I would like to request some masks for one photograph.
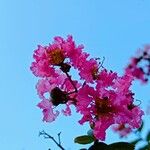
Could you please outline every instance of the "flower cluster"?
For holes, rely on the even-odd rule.
[[[74,105],[76,107],[76,111],[80,113],[82,117],[79,121],[80,125],[81,124],[88,122],[93,130],[94,135],[96,139],[105,140],[106,131],[110,126],[115,124],[120,125],[127,125],[130,129],[139,128],[141,124],[141,119],[143,112],[138,106],[134,105],[134,100],[133,95],[134,95],[130,89],[133,80],[133,76],[127,71],[125,75],[121,77],[117,75],[117,73],[108,70],[101,67],[103,63],[99,63],[95,58],[90,58],[88,53],[83,52],[84,47],[81,45],[77,46],[73,40],[72,36],[68,36],[66,40],[60,37],[55,37],[53,43],[47,46],[38,46],[38,49],[34,51],[33,57],[35,61],[31,65],[31,69],[34,75],[40,77],[36,87],[38,94],[42,101],[37,106],[43,110],[43,121],[50,122],[54,121],[60,112],[56,109],[58,105],[65,105],[66,109],[61,111],[65,115],[71,115],[71,110],[70,105]],[[73,80],[69,70],[73,69],[77,70],[80,80]]]
[[[145,45],[143,49],[138,49],[138,51],[137,56],[131,58],[131,60],[127,67],[125,68],[125,72],[128,73],[132,74],[136,79],[141,80],[142,83],[146,83],[148,82],[148,78],[150,75],[150,45]]]
[[[127,124],[132,128],[139,128],[141,123],[141,116],[143,115],[143,111],[141,111],[138,107],[133,104],[133,94],[129,89],[130,86],[133,78],[130,76],[126,75],[122,77],[118,77],[116,73],[105,71],[107,70],[102,70],[98,76],[98,79],[97,79],[95,88],[91,87],[87,85],[82,88],[80,88],[77,98],[78,102],[77,103],[77,109],[83,116],[81,120],[79,122],[82,124],[87,121],[94,126],[94,135],[99,139],[103,140],[105,139],[105,135],[107,128],[114,124]]]

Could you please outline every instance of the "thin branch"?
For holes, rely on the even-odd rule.
[[[86,85],[86,81],[85,80],[82,86],[82,88]]]
[[[39,136],[43,135],[45,139],[51,139],[61,150],[65,150],[62,146],[60,140],[60,133],[58,134],[59,140],[59,142],[57,142],[54,138],[53,136],[52,138],[52,136],[48,134],[43,130],[44,131],[39,132]]]
[[[60,137],[61,133],[62,132],[58,133],[58,139],[60,146],[61,144],[61,142]]]
[[[101,68],[105,69],[103,65],[105,60],[105,57],[103,57],[103,59],[101,63],[100,64],[99,68]]]
[[[67,76],[69,80],[74,88],[76,93],[78,92],[78,91],[73,81],[72,80],[70,75],[66,72],[65,73]]]

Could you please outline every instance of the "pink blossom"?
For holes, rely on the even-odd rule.
[[[62,113],[66,116],[70,116],[71,114],[71,110],[68,102],[66,105],[66,109],[62,109]]]
[[[111,125],[114,123],[113,118],[109,118],[103,117],[105,118],[102,117],[101,119],[95,122],[94,132],[94,136],[98,139],[102,140],[103,142],[105,140],[106,132],[105,132],[110,126]]]
[[[135,57],[132,57],[129,64],[128,65],[125,69],[125,73],[127,73],[133,75],[134,78],[139,80],[143,83],[147,83],[150,73],[150,45],[145,45],[143,49],[140,48],[138,51],[138,52]]]
[[[117,77],[117,73],[111,71],[109,72],[105,69],[103,70],[99,73],[97,82],[98,84],[97,85],[97,89],[101,89],[102,87],[105,88],[113,85],[115,83],[113,82],[117,80],[115,80]]]
[[[111,126],[115,124],[124,124],[128,125],[131,129],[135,128],[139,128],[141,123],[141,118],[144,113],[139,107],[134,105],[133,101],[134,101],[133,94],[130,89],[134,76],[143,80],[145,80],[145,72],[137,66],[141,58],[132,58],[132,69],[128,67],[124,76],[120,77],[116,73],[111,71],[107,71],[106,69],[100,70],[100,66],[96,59],[90,58],[88,53],[83,52],[83,45],[77,45],[70,34],[66,39],[58,36],[54,37],[54,41],[47,46],[38,46],[37,50],[35,50],[33,55],[34,61],[32,63],[30,68],[34,75],[43,78],[38,81],[36,86],[38,95],[42,100],[38,105],[39,108],[43,110],[43,121],[50,122],[54,121],[60,112],[57,109],[54,113],[54,108],[61,104],[65,105],[65,109],[62,109],[62,113],[67,116],[71,115],[71,105],[75,106],[77,111],[83,116],[79,121],[80,124],[87,122],[91,125],[93,125],[93,131],[94,135],[97,139],[104,140],[106,135],[106,130]],[[72,67],[78,71],[81,81],[74,80],[70,74],[70,70]],[[147,55],[148,51],[144,54],[144,58],[148,60]],[[150,65],[149,67],[149,73],[150,71]]]
[[[46,59],[46,55],[45,50],[46,52],[46,47],[44,47],[40,45],[38,45],[38,47],[34,52],[33,57],[36,61],[36,62]]]
[[[61,75],[57,74],[54,75],[56,76],[52,76],[48,78],[40,79],[37,84],[36,86],[37,92],[39,96],[41,99],[45,98],[44,94],[48,92],[48,93],[52,92],[50,91],[56,87],[61,87],[64,82],[66,78],[66,76],[62,74]]]
[[[98,75],[98,68],[99,70],[98,66],[99,68],[97,61],[94,59],[89,59],[91,60],[86,60],[82,65],[81,67],[80,65],[80,69],[79,72],[80,70],[79,76],[80,74],[82,80],[83,78],[87,83],[92,82],[97,79]]]
[[[83,51],[84,46],[82,45],[77,46],[73,40],[73,38],[70,34],[65,42],[63,42],[62,46],[64,50],[65,48],[67,57],[68,59],[69,57],[71,65],[75,68],[76,68],[80,69],[82,64],[84,63],[89,55],[90,54],[88,54],[84,52]]]
[[[47,77],[51,76],[54,71],[53,69],[58,70],[54,67],[57,66],[61,66],[64,62],[66,58],[68,58],[70,59],[70,63],[72,62],[73,65],[76,66],[73,62],[74,58],[75,60],[78,53],[78,56],[82,54],[82,51],[83,47],[79,46],[77,47],[74,42],[72,38],[72,36],[68,36],[68,37],[65,41],[63,38],[59,37],[54,37],[54,41],[53,43],[48,45],[49,46],[44,46],[44,47],[39,45],[37,49],[34,52],[33,57],[35,61],[36,62],[33,62],[30,68],[34,74],[34,75],[42,77]],[[75,54],[77,55],[74,55]]]
[[[35,50],[33,56],[34,60],[35,60],[31,65],[30,69],[31,69],[34,75],[41,77],[49,77],[54,75],[56,71],[56,70],[60,70],[64,72],[68,72],[71,66],[75,68],[76,69],[78,69],[80,77],[87,82],[89,82],[93,83],[93,80],[96,80],[98,75],[99,65],[95,59],[89,59],[89,54],[83,52],[83,45],[79,45],[77,46],[73,40],[72,36],[69,35],[66,40],[59,36],[55,37],[53,43],[43,47],[44,46],[38,46],[38,49]],[[67,64],[68,66],[67,70],[64,69],[64,65],[66,67]]]
[[[59,114],[59,113],[57,110],[54,114],[53,110],[52,106],[53,106],[51,102],[48,100],[45,99],[43,100],[39,103],[38,104],[37,106],[41,109],[43,109],[43,113],[44,117],[43,116],[43,121],[50,122],[54,121]]]
[[[43,99],[44,98],[44,94],[47,92],[51,91],[52,89],[51,90],[52,86],[50,84],[50,82],[46,79],[43,79],[39,80],[36,86],[37,91],[40,98]]]
[[[132,76],[140,80],[144,83],[145,81],[145,75],[143,74],[145,74],[142,68],[138,68],[137,66],[132,66],[132,68],[129,67],[125,69],[127,70],[124,70],[127,72],[125,73],[132,74]]]
[[[130,74],[125,74],[125,75],[121,77],[117,77],[114,83],[113,88],[117,90],[119,93],[119,91],[124,92],[128,92],[129,91],[132,84],[132,82],[134,79],[134,77]]]
[[[40,79],[37,84],[36,86],[37,90],[39,96],[42,100],[48,98],[51,104],[52,105],[56,106],[60,104],[65,104],[66,108],[67,109],[63,109],[62,112],[64,115],[69,116],[71,115],[71,112],[70,105],[75,103],[75,98],[76,94],[74,90],[74,86],[72,85],[70,81],[67,77],[66,75],[62,74],[57,74],[57,76],[53,77],[46,78],[44,79]],[[76,87],[78,89],[81,85],[76,81],[72,81]],[[47,97],[45,97],[45,94],[48,93]],[[43,112],[44,116],[46,115]],[[45,109],[44,112],[46,111],[47,112]],[[53,118],[53,113],[52,116]],[[67,94],[68,92],[68,96]],[[48,96],[49,94],[49,98]],[[50,114],[49,115],[50,117]]]
[[[139,128],[140,127],[142,122],[141,123],[142,120],[141,119],[144,114],[144,112],[140,109],[138,109],[140,108],[136,106],[136,108],[135,106],[132,110],[131,108],[132,118],[136,118],[135,119],[131,119],[131,122],[129,122],[129,125],[133,127],[134,128]]]
[[[116,132],[118,132],[120,136],[120,137],[124,137],[128,135],[128,134],[132,132],[132,130],[130,126],[125,124],[118,124],[114,125],[112,129]]]
[[[34,75],[36,76],[43,77],[47,77],[55,75],[55,70],[53,68],[49,67],[49,65],[48,61],[44,60],[42,61],[34,62],[32,63],[30,68]]]
[[[109,127],[114,124],[127,124],[131,126],[131,128],[139,128],[141,123],[141,118],[143,114],[143,112],[139,107],[134,105],[133,102],[133,95],[130,90],[129,88],[131,84],[133,78],[130,76],[126,75],[122,77],[118,77],[115,73],[110,72],[112,73],[105,72],[105,78],[98,78],[101,80],[96,80],[97,86],[96,84],[96,88],[92,87],[90,87],[87,85],[80,89],[77,96],[77,111],[81,113],[83,116],[79,122],[79,123],[83,124],[84,122],[88,122],[94,124],[94,134],[97,139],[104,140],[105,138],[105,133],[108,127]],[[101,86],[104,85],[106,86]]]

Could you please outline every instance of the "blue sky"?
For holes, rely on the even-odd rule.
[[[87,130],[87,126],[78,126],[77,121],[81,117],[75,114],[71,117],[59,117],[53,124],[47,124],[42,122],[42,112],[35,106],[39,101],[35,88],[37,78],[32,75],[29,69],[30,64],[33,60],[32,57],[33,51],[38,44],[47,44],[51,42],[53,37],[57,35],[65,37],[69,34],[72,34],[76,42],[79,44],[81,43],[85,45],[85,50],[90,53],[94,57],[101,57],[105,56],[105,66],[109,69],[116,71],[121,74],[130,57],[135,54],[135,50],[143,45],[143,44],[150,43],[150,0],[92,0],[26,0],[0,0],[0,73],[0,89],[1,93],[0,104],[0,117],[1,121],[0,126],[0,149],[7,150],[46,150],[50,147],[55,150],[59,149],[51,141],[49,142],[38,136],[38,132],[44,129],[44,130],[57,137],[58,132],[62,131],[62,141],[67,150],[72,150],[79,149],[81,145],[73,144],[73,138],[81,134],[85,134]],[[136,82],[133,87],[133,91],[136,92],[136,98],[144,101],[142,105],[143,107],[148,104],[149,96],[149,85],[142,87],[140,83]],[[106,141],[110,143],[118,140],[118,136],[111,133],[109,133]]]

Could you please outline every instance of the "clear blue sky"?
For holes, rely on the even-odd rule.
[[[47,124],[42,122],[42,112],[35,106],[39,101],[35,88],[37,80],[30,72],[29,68],[32,58],[33,50],[36,48],[37,44],[47,44],[52,41],[53,36],[57,35],[64,36],[71,33],[78,44],[83,43],[87,52],[91,53],[93,57],[106,57],[105,64],[108,68],[118,72],[121,74],[130,56],[134,55],[136,49],[146,43],[150,43],[150,0],[0,0],[0,94],[0,120],[0,149],[5,150],[47,150],[49,146],[54,150],[58,149],[53,143],[38,137],[38,132],[43,129],[53,135],[57,135],[58,132],[62,131],[62,141],[67,150],[75,150],[80,148],[78,144],[73,144],[73,137],[86,133],[87,127],[78,126],[77,121],[80,117],[76,115],[72,117],[59,117],[55,123]],[[149,99],[149,86],[142,87],[138,82],[133,87],[134,92],[136,92],[136,98],[146,101],[142,104],[145,106]],[[118,136],[111,133],[107,137],[107,142],[110,143],[118,140]]]

